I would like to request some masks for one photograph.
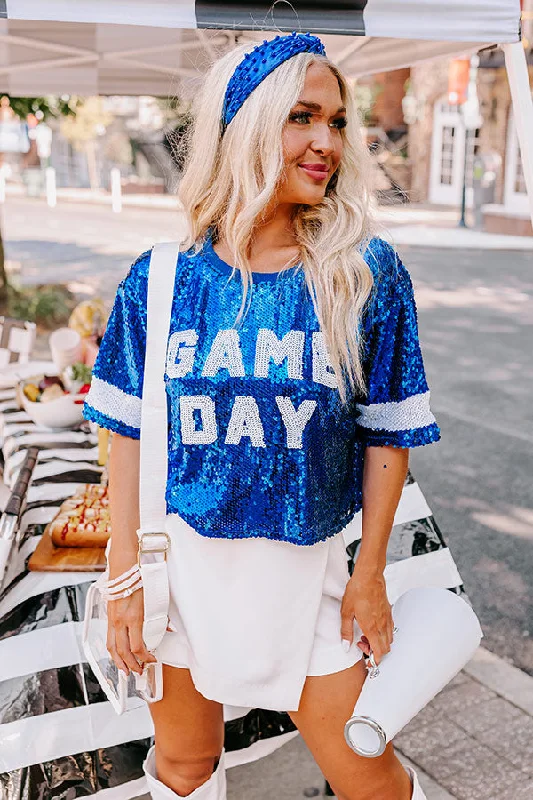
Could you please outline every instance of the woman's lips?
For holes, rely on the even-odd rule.
[[[298,167],[300,168],[315,181],[322,181],[329,175],[329,170],[321,165],[319,166],[299,164]]]

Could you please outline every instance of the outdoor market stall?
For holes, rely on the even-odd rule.
[[[406,66],[424,58],[472,52],[498,42],[505,50],[529,197],[533,199],[533,161],[525,130],[533,130],[533,116],[524,55],[519,36],[520,5],[517,1],[452,3],[417,0],[406,5],[390,0],[329,3],[325,12],[314,2],[277,3],[271,12],[269,3],[180,2],[164,0],[149,5],[132,0],[120,3],[3,0],[0,11],[0,89],[17,95],[59,92],[169,95],[193,90],[198,74],[215,54],[239,41],[265,39],[265,31],[300,29],[322,34],[329,54],[350,76]],[[37,460],[17,524],[17,544],[11,555],[0,596],[0,794],[8,800],[27,800],[34,797],[72,798],[90,795],[103,798],[134,798],[146,791],[141,767],[152,733],[150,715],[142,702],[118,717],[102,694],[85,661],[80,641],[86,590],[96,574],[87,572],[27,572],[27,562],[60,504],[81,484],[100,482],[95,433],[86,428],[59,434],[38,429],[16,405],[14,388],[7,387],[0,396],[0,406],[6,479],[13,488],[29,447],[38,447]],[[460,575],[417,482],[409,475],[397,512],[388,552],[387,583],[391,601],[412,585],[436,585],[462,592]],[[243,716],[243,710],[226,707],[226,746],[229,766],[261,758],[297,734],[287,715],[256,709]],[[359,540],[346,541],[348,561],[353,561]]]

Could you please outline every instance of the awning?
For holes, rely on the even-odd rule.
[[[351,77],[410,65],[429,58],[472,52],[487,45],[519,41],[520,0],[489,0],[485,2],[454,0],[334,0],[294,0],[288,2],[219,2],[215,0],[75,0],[0,0],[0,53],[0,90],[15,95],[34,95],[52,93],[105,94],[149,94],[165,96],[187,88],[187,81],[199,75],[212,58],[240,40],[261,40],[272,31],[304,30],[321,34],[328,53]]]
[[[249,2],[219,2],[215,0],[15,0],[0,0],[0,90],[15,95],[37,95],[50,93],[182,95],[194,90],[194,83],[210,62],[238,40],[257,41],[281,31],[300,30],[321,34],[329,56],[340,65],[347,75],[356,76],[407,66],[426,59],[471,52],[496,43],[504,48],[525,175],[533,215],[533,152],[527,132],[533,130],[533,114],[525,56],[520,41],[520,0],[407,0],[305,0]]]
[[[16,96],[36,96],[46,94],[108,95],[113,94],[170,96],[194,91],[194,85],[210,62],[235,44],[236,40],[254,42],[273,37],[275,33],[252,31],[239,32],[218,30],[150,27],[106,23],[54,22],[0,20],[0,91]],[[328,54],[349,76],[365,75],[409,65],[430,58],[475,51],[487,43],[474,41],[448,42],[321,34]]]

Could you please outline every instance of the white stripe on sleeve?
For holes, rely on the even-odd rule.
[[[401,431],[422,428],[435,423],[435,418],[429,407],[430,391],[420,394],[414,395],[401,401],[370,404],[371,405],[357,404],[357,408],[362,414],[357,420],[360,426],[374,430]]]
[[[130,427],[140,429],[141,425],[141,411],[142,399],[135,396],[127,394],[117,387],[93,375],[90,389],[86,398],[86,403],[99,412]]]

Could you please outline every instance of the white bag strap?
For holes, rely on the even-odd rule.
[[[176,271],[180,242],[156,244],[152,251],[149,269],[147,305],[147,332],[142,401],[140,447],[140,492],[139,564],[141,570],[144,592],[144,613],[143,638],[147,649],[153,650],[160,644],[166,630],[168,618],[169,594],[166,556],[171,542],[166,531],[166,506],[165,499],[168,465],[168,434],[167,401],[164,381],[167,345],[169,332]]]

